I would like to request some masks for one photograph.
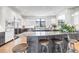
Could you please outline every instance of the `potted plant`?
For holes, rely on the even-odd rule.
[[[75,32],[75,27],[74,26],[70,26],[70,25],[64,23],[64,24],[61,25],[60,31],[65,32]]]

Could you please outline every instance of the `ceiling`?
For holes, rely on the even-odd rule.
[[[73,8],[73,6],[13,6],[11,7],[10,5],[10,8],[14,10],[20,14],[20,15],[25,16],[45,16],[56,15],[62,11],[68,8]]]

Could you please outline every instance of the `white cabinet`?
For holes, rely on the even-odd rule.
[[[6,20],[6,24],[5,33],[5,43],[13,39],[14,39],[14,21],[10,21]]]
[[[11,31],[6,31],[5,34],[5,43],[13,39],[14,39],[14,29],[9,30]]]

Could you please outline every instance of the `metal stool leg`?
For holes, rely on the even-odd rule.
[[[58,45],[56,43],[55,48],[55,52],[58,52]]]
[[[55,52],[61,52],[62,54],[63,50],[62,45],[60,44],[61,45],[57,44],[55,46]]]
[[[62,53],[63,52],[61,43],[59,46],[60,48],[60,52]]]
[[[44,53],[45,47],[46,46],[41,45],[41,52]]]
[[[41,52],[45,53],[49,53],[49,51],[48,46],[43,46],[42,44]]]
[[[47,45],[46,47],[47,49],[47,53],[49,53],[49,49]]]

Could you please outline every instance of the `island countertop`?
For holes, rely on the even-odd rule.
[[[70,35],[75,34],[79,34],[79,32],[62,32],[50,31],[27,31],[29,32],[24,32],[20,34],[15,35],[18,36],[45,36],[58,35],[69,35],[72,34]]]
[[[64,32],[57,32],[57,31],[28,31],[28,32],[24,32],[20,34],[17,34],[16,36],[19,36],[20,37],[20,36],[24,36],[27,37],[27,41],[29,46],[30,46],[27,51],[28,53],[39,53],[41,51],[41,46],[40,47],[39,40],[41,40],[41,39],[48,39],[50,43],[48,44],[48,47],[49,47],[49,53],[50,53],[55,50],[52,49],[52,46],[54,46],[54,44],[52,43],[52,40],[55,40],[55,38],[58,38],[59,40],[63,40],[63,48],[64,48],[63,52],[66,52],[67,51],[68,41],[70,41],[71,40],[71,37],[70,36],[74,37],[75,36],[75,39],[77,36],[75,36],[77,34],[79,38],[79,33],[78,32],[67,33],[65,32],[65,33]],[[70,36],[67,36],[67,35],[70,35]],[[65,39],[66,37],[67,39]],[[68,38],[69,37],[69,38]]]

